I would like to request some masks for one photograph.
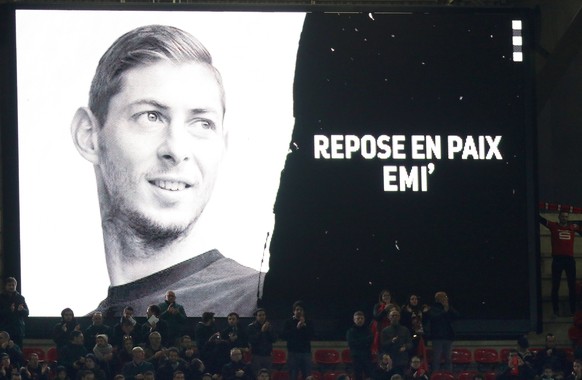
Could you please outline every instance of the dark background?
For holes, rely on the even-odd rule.
[[[469,334],[491,330],[488,321],[505,320],[513,327],[527,330],[535,316],[530,315],[537,300],[531,298],[530,287],[534,282],[528,266],[535,253],[533,214],[532,158],[534,125],[531,121],[530,67],[527,62],[512,62],[512,19],[523,19],[523,15],[488,12],[461,13],[369,14],[310,13],[307,17],[299,46],[294,91],[296,124],[275,207],[276,221],[271,247],[270,270],[265,279],[264,304],[281,317],[289,316],[294,299],[303,299],[312,318],[337,319],[362,309],[369,315],[381,289],[390,289],[396,303],[404,303],[412,292],[430,304],[436,291],[445,290],[462,315]],[[358,155],[349,160],[313,159],[313,135],[406,135],[409,148],[411,135],[442,135],[443,159],[426,160],[406,160],[366,160]],[[500,147],[503,160],[446,159],[446,135],[503,135]],[[428,192],[383,192],[383,165],[425,166],[429,161],[435,164],[435,172],[428,177]]]

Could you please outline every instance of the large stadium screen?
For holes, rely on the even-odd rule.
[[[247,317],[260,304],[274,317],[288,317],[293,301],[303,299],[313,319],[347,321],[356,309],[369,313],[381,289],[389,289],[399,304],[415,293],[430,305],[435,291],[445,291],[461,314],[460,329],[466,333],[526,330],[537,324],[535,205],[532,102],[531,22],[527,11],[510,9],[400,8],[213,9],[4,9],[3,17],[13,29],[5,38],[6,66],[17,73],[2,83],[6,92],[18,91],[1,105],[14,123],[3,123],[4,235],[7,269],[20,270],[21,286],[33,316],[56,316],[66,306],[83,315],[99,309],[116,316],[127,303],[143,315],[148,304],[162,302],[166,290],[174,290],[190,317],[211,310],[221,317],[234,310]]]

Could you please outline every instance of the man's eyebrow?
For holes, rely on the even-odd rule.
[[[169,109],[169,107],[155,100],[151,99],[142,99],[131,103],[130,106],[149,105],[150,105],[163,110]]]
[[[208,114],[209,113],[219,114],[218,110],[217,110],[213,108],[193,108],[195,109],[190,109],[189,112],[192,115]]]

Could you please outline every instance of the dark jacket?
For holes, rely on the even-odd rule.
[[[437,340],[454,340],[455,336],[453,328],[453,323],[458,317],[458,312],[450,306],[448,311],[444,311],[444,306],[440,303],[435,303],[431,308],[426,315],[427,328],[429,332],[430,339]]]
[[[348,344],[350,350],[350,354],[352,358],[370,358],[371,354],[371,347],[373,340],[373,336],[370,329],[366,324],[360,327],[353,325],[346,333],[346,340]]]
[[[311,353],[311,341],[314,335],[314,330],[311,321],[307,320],[306,319],[305,326],[297,329],[298,319],[292,318],[285,321],[283,332],[283,337],[287,342],[287,349],[289,352],[300,353]]]
[[[273,348],[273,344],[278,339],[275,333],[271,328],[264,332],[262,330],[262,325],[261,325],[256,321],[248,325],[247,330],[248,341],[250,345],[252,354],[260,356],[270,356],[272,352]]]

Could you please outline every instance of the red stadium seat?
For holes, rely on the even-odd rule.
[[[496,366],[500,363],[499,359],[499,355],[496,349],[490,348],[479,348],[474,351],[474,358],[475,362],[479,364],[481,370],[481,366],[486,367],[492,370],[494,370]]]
[[[344,375],[345,375],[349,377],[345,372],[327,371],[329,372],[325,372],[323,376],[323,380],[336,380],[339,376]]]
[[[497,375],[496,372],[495,372],[489,371],[491,372],[487,372],[483,375],[485,375],[485,380],[495,380],[497,379]]]
[[[571,347],[567,347],[562,350],[565,352],[567,360],[571,363],[572,363],[575,358],[574,357],[574,349]]]
[[[349,349],[344,349],[343,351],[342,349],[341,356],[342,362],[347,365],[351,364],[352,363],[351,354]]]
[[[45,356],[46,356],[44,349],[37,347],[27,347],[22,349],[23,357],[24,355],[25,360],[29,360],[32,353],[36,353],[38,356],[39,360],[45,360]]]
[[[314,354],[315,358],[315,362],[318,364],[327,365],[336,365],[341,363],[341,359],[340,355],[338,351],[333,349],[317,349]]]
[[[281,349],[273,349],[271,356],[272,356],[273,365],[278,367],[281,368],[286,364],[286,351],[285,351]]]
[[[431,375],[430,380],[455,380],[455,375],[454,377],[453,373],[446,371],[434,371]]]
[[[322,376],[321,372],[317,371],[313,371],[312,370],[311,375],[314,379],[315,380],[323,380],[323,374]]]
[[[57,348],[55,347],[51,347],[47,352],[46,360],[50,362],[56,362],[58,358]]]
[[[274,380],[289,380],[290,378],[289,373],[286,371],[273,371],[271,375],[271,379]]]
[[[459,365],[467,367],[472,363],[472,355],[471,350],[470,350],[466,348],[453,348],[452,353],[452,361],[453,365]]]
[[[472,380],[474,375],[478,373],[478,371],[462,371],[464,372],[460,372],[457,377],[457,380]]]
[[[500,362],[502,363],[506,363],[508,362],[509,354],[513,349],[509,348],[504,348],[499,351]]]
[[[341,363],[341,358],[340,354],[337,350],[331,349],[317,349],[314,354],[314,359],[316,364],[320,365],[320,370],[324,370],[327,366],[331,369],[335,369],[335,367]]]

